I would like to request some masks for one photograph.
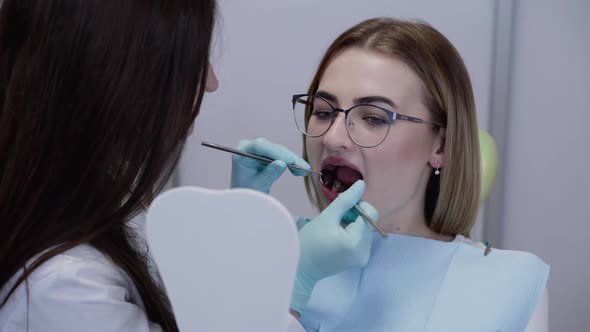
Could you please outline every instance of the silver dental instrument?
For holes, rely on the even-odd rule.
[[[232,148],[217,144],[204,141],[202,141],[201,145],[211,148],[232,153],[259,160],[271,163],[276,160],[270,158],[242,151]],[[321,172],[310,169],[308,169],[295,165],[287,165],[288,168],[293,169],[305,171],[312,173],[318,174],[320,176],[320,180],[323,175]]]
[[[383,232],[372,219],[369,215],[367,215],[365,211],[357,204],[355,204],[354,208],[356,212],[360,214],[373,228],[379,232],[384,239],[388,238],[387,237],[387,233]]]
[[[232,148],[218,144],[213,143],[205,141],[201,141],[201,145],[211,148],[247,157],[271,163],[275,160],[273,159],[242,151]],[[358,204],[355,204],[354,208],[356,212],[360,214],[374,229],[380,233],[383,238],[387,238],[387,234],[380,229],[372,218],[363,211]],[[308,169],[295,165],[287,165],[288,168],[293,169],[305,171],[316,174],[320,176],[320,180],[323,184],[322,173],[311,169]]]

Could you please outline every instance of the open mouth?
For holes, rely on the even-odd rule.
[[[350,188],[357,180],[363,180],[363,175],[359,171],[347,166],[332,164],[327,164],[322,169],[322,184],[323,190],[328,198],[332,200],[339,195],[338,194],[343,192]]]

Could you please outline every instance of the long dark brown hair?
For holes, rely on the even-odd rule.
[[[88,243],[109,257],[132,278],[142,297],[149,319],[159,324],[168,332],[178,329],[166,295],[151,277],[146,264],[145,254],[137,250],[127,221],[148,205],[169,177],[182,149],[190,126],[198,113],[205,87],[216,6],[214,0],[5,0],[0,10],[0,287],[4,287],[20,270],[24,271],[6,297],[0,300],[0,309],[29,274],[50,258],[78,245]],[[33,262],[27,262],[41,253]]]

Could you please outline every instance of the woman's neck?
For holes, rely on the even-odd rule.
[[[388,215],[382,216],[379,220],[378,225],[385,233],[398,234],[410,236],[420,237],[447,242],[453,241],[454,237],[452,236],[439,234],[428,227],[422,212],[414,209],[414,213],[409,212],[409,210],[405,211],[395,211]]]

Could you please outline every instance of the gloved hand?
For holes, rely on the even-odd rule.
[[[283,146],[272,143],[263,138],[259,138],[253,141],[243,140],[238,144],[237,149],[243,151],[274,159],[277,159],[273,162],[269,163],[238,155],[232,155],[231,188],[245,188],[252,189],[269,194],[272,185],[284,172],[288,165],[293,164],[304,168],[311,169],[311,166],[303,159]],[[305,176],[310,173],[305,171],[289,169],[291,173],[296,176]]]
[[[299,232],[300,248],[300,255],[291,302],[291,309],[301,314],[306,306],[315,285],[319,280],[352,268],[362,268],[367,264],[370,254],[372,238],[372,228],[362,217],[357,215],[357,219],[345,228],[341,226],[341,221],[346,215],[350,216],[349,212],[355,204],[359,202],[365,190],[365,183],[361,179],[346,191],[342,193],[317,217],[303,226]],[[377,222],[378,216],[376,209],[366,202],[360,202],[360,207],[372,218]]]

